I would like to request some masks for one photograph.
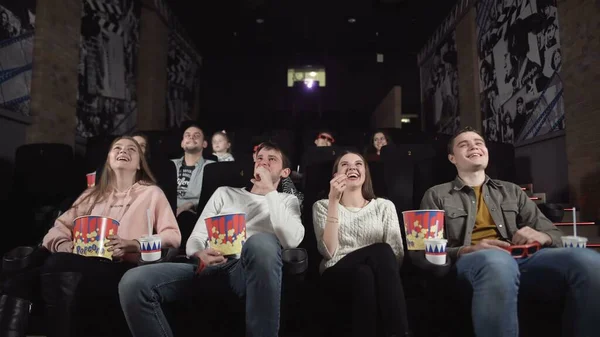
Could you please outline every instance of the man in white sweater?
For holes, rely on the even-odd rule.
[[[276,188],[280,180],[290,174],[289,161],[280,148],[273,144],[263,142],[256,158],[252,190],[221,186],[212,196],[201,215],[187,243],[186,250],[188,256],[199,258],[199,264],[175,263],[164,263],[134,268],[123,277],[119,286],[120,302],[133,337],[174,336],[161,308],[161,304],[185,299],[191,279],[219,276],[228,278],[230,288],[237,296],[246,298],[246,326],[247,336],[278,337],[282,269],[281,248],[296,248],[304,238],[304,228],[301,222],[299,201],[294,195],[277,192]],[[228,258],[206,245],[208,236],[204,220],[209,217],[232,212],[245,212],[247,239],[243,246],[240,259]]]

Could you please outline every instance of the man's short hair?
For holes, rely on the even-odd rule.
[[[267,141],[260,144],[256,152],[258,154],[263,149],[272,150],[276,151],[280,153],[282,158],[282,169],[290,168],[291,167],[291,163],[289,159],[285,153],[280,146],[272,142]]]
[[[524,101],[523,97],[518,97],[516,101],[517,104],[520,104],[518,103],[523,104],[524,102]]]
[[[447,150],[448,154],[453,154],[454,140],[461,134],[467,132],[473,132],[480,136],[483,140],[483,137],[480,132],[469,126],[467,126],[455,133],[450,140],[447,146]]]
[[[187,123],[182,125],[181,133],[183,138],[183,136],[186,130],[192,127],[196,128],[200,130],[204,139],[206,140],[205,133],[203,129],[196,123],[194,122],[190,122],[192,123]]]

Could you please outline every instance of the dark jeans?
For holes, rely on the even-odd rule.
[[[598,335],[597,321],[600,310],[600,254],[590,249],[570,248],[546,248],[526,258],[515,259],[504,252],[496,250],[482,250],[462,256],[456,264],[457,279],[460,290],[472,290],[471,310],[473,327],[476,336],[491,337],[515,337],[519,335],[518,308],[518,299],[531,300],[541,303],[543,301],[565,299],[565,306],[563,317],[563,336],[589,337]],[[548,317],[549,320],[558,318]]]
[[[219,278],[237,297],[246,299],[246,336],[277,337],[279,328],[282,272],[281,246],[275,235],[266,233],[258,233],[253,235],[244,243],[240,259],[231,259],[224,264],[208,267],[196,276],[196,265],[185,263],[163,263],[140,267],[126,273],[119,286],[120,301],[133,337],[170,337],[174,335],[161,305],[190,299],[191,288],[205,286],[204,279]],[[214,307],[214,310],[224,310],[218,299],[207,297],[196,305]],[[198,317],[199,322],[190,322],[190,326],[209,323]]]
[[[407,312],[402,284],[399,272],[399,264],[390,246],[384,243],[378,243],[357,250],[347,255],[332,267],[325,270],[322,276],[322,284],[325,291],[332,296],[337,305],[334,310],[342,315],[346,314],[344,304],[350,300],[348,311],[352,325],[352,336],[375,336],[379,335],[390,336],[404,336],[408,330]]]

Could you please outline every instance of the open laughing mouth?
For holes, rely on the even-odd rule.
[[[128,157],[124,156],[119,156],[115,159],[118,161],[128,162],[131,160]]]
[[[347,179],[352,181],[357,180],[361,177],[360,176],[357,172],[352,171],[352,172],[347,173]]]
[[[482,154],[478,153],[474,153],[469,155],[466,157],[469,159],[479,158],[482,157]]]

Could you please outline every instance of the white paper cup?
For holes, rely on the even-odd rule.
[[[562,236],[561,239],[562,239],[563,247],[568,248],[586,248],[587,243],[588,239],[586,237],[576,236]]]
[[[439,265],[444,265],[446,262],[447,255],[446,251],[447,241],[446,239],[439,239],[424,239],[425,247],[425,256],[428,261],[434,264]]]
[[[160,259],[162,255],[161,239],[158,235],[154,235],[149,237],[143,237],[139,239],[141,250],[141,257],[143,261],[156,261]]]

